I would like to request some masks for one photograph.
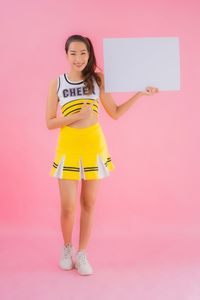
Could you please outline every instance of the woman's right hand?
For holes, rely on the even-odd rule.
[[[88,103],[84,102],[84,104],[83,104],[79,113],[80,119],[84,119],[90,117],[93,113],[93,108],[92,110],[93,103],[86,104]]]

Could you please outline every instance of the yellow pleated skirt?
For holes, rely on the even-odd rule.
[[[76,128],[68,126],[63,126],[60,130],[57,143],[56,151],[53,162],[51,167],[50,176],[62,179],[81,180],[81,179],[85,180],[100,179],[109,176],[111,171],[115,170],[115,166],[113,163],[111,158],[103,131],[99,122],[85,128]]]

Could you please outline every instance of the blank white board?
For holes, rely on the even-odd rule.
[[[105,91],[108,92],[128,92],[145,90],[146,86],[153,86],[159,88],[159,90],[180,90],[180,66],[179,43],[179,38],[175,37],[164,37],[154,38],[147,37],[149,38],[103,38],[104,69]]]

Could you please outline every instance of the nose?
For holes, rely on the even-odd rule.
[[[80,61],[81,60],[81,56],[79,54],[75,54],[74,57],[76,61]]]
[[[82,64],[81,60],[77,60],[76,58],[75,63],[78,64]]]

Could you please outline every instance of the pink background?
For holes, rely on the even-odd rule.
[[[1,292],[4,299],[33,299],[49,299],[66,299],[66,290],[77,299],[80,294],[84,300],[90,296],[99,299],[120,299],[125,293],[125,299],[199,299],[200,235],[200,201],[199,180],[200,176],[199,91],[200,66],[199,51],[200,5],[198,1],[124,1],[117,3],[113,1],[57,1],[6,1],[1,6],[1,138],[1,194],[0,211],[1,255]],[[110,118],[100,105],[100,119],[116,169],[109,178],[101,180],[101,188],[98,194],[92,235],[88,248],[89,254],[97,274],[87,279],[91,290],[82,291],[86,282],[74,272],[65,273],[57,268],[57,261],[62,241],[61,230],[59,221],[60,203],[57,180],[49,176],[51,166],[59,130],[47,130],[45,122],[46,99],[50,81],[68,69],[64,48],[65,41],[70,34],[80,34],[90,37],[93,43],[98,65],[103,69],[103,37],[179,37],[181,54],[181,90],[177,92],[162,92],[151,97],[142,97],[117,121]],[[120,104],[129,99],[134,93],[112,93],[115,103]],[[78,204],[73,239],[76,248],[78,241],[80,208]],[[78,280],[79,292],[75,287]]]

